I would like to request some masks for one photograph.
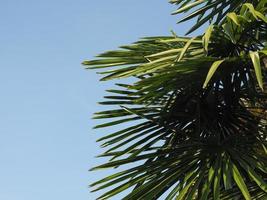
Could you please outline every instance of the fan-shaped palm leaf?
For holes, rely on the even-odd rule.
[[[111,109],[96,113],[95,119],[115,119],[95,127],[101,128],[128,123],[122,130],[107,134],[98,140],[108,150],[100,156],[109,157],[111,161],[92,169],[116,168],[120,166],[136,163],[136,165],[91,184],[97,190],[112,187],[109,191],[103,194],[99,199],[107,199],[131,187],[132,191],[123,199],[157,199],[166,193],[166,199],[249,199],[257,199],[264,198],[267,191],[266,177],[267,167],[266,147],[267,139],[267,95],[264,90],[267,84],[267,69],[263,62],[266,57],[266,42],[267,38],[266,1],[260,1],[242,1],[247,3],[240,5],[233,1],[183,1],[171,1],[180,5],[179,13],[194,7],[198,9],[194,16],[217,6],[229,6],[228,10],[218,13],[217,21],[222,23],[210,26],[204,35],[195,38],[174,36],[162,37],[147,37],[131,45],[121,47],[121,50],[107,52],[99,55],[99,59],[83,62],[88,69],[105,70],[98,73],[104,74],[103,81],[133,77],[133,82],[128,84],[117,84],[117,89],[107,90],[111,93],[102,104],[120,106],[116,109]],[[217,12],[212,11],[214,17]],[[205,3],[204,7],[198,7]]]

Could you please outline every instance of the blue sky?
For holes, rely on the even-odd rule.
[[[76,200],[95,199],[97,194],[89,193],[88,184],[110,172],[87,172],[90,168],[105,161],[93,157],[102,152],[95,140],[101,135],[105,134],[106,130],[91,130],[98,122],[91,119],[93,113],[102,109],[95,103],[101,100],[105,89],[112,88],[112,83],[100,83],[94,71],[86,71],[80,64],[83,60],[92,59],[94,55],[106,50],[116,49],[120,45],[131,43],[144,36],[169,35],[171,28],[179,35],[183,35],[190,24],[176,26],[178,18],[169,14],[176,8],[162,0],[112,0],[108,1],[90,0],[48,0],[44,1],[28,0],[23,1],[3,0],[0,4],[0,90],[1,94],[0,103],[0,199],[7,200]]]

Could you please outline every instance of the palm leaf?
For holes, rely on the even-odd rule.
[[[125,170],[115,173],[92,184],[93,191],[106,190],[98,199],[109,199],[126,190],[130,192],[122,199],[158,199],[164,196],[169,200],[174,199],[260,199],[266,197],[266,174],[267,122],[266,118],[267,94],[263,91],[267,84],[267,69],[264,65],[266,57],[267,30],[266,19],[267,9],[265,0],[254,1],[246,0],[213,1],[171,0],[171,3],[178,5],[178,9],[175,13],[191,12],[180,21],[185,21],[198,17],[196,24],[190,29],[190,33],[207,22],[213,22],[201,36],[193,37],[179,37],[174,32],[172,36],[159,36],[143,38],[133,44],[123,46],[118,50],[102,53],[94,60],[86,61],[82,63],[89,69],[97,69],[102,76],[102,81],[126,79],[128,84],[118,83],[114,88],[107,90],[108,94],[100,104],[113,107],[96,113],[93,119],[106,120],[94,128],[109,128],[101,131],[110,131],[110,127],[115,126],[122,127],[117,131],[101,135],[99,141],[106,150],[100,157],[109,158],[108,162],[92,169],[97,170],[125,166]]]

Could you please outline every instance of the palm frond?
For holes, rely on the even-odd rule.
[[[161,36],[144,38],[132,45],[122,46],[120,50],[110,51],[99,55],[96,60],[86,61],[82,63],[89,69],[98,69],[104,77],[100,80],[105,81],[127,78],[131,77],[132,82],[125,84],[117,84],[117,89],[107,90],[110,94],[99,104],[116,106],[118,107],[95,113],[94,119],[109,119],[110,121],[98,125],[94,128],[107,128],[115,125],[123,126],[122,130],[102,136],[98,141],[108,150],[99,156],[108,157],[111,161],[92,169],[94,170],[119,167],[125,165],[130,167],[128,169],[109,176],[92,184],[94,191],[111,188],[98,199],[108,199],[127,189],[133,189],[124,199],[157,199],[163,195],[168,199],[244,199],[257,199],[264,198],[267,191],[266,176],[267,156],[267,95],[265,91],[267,84],[267,69],[265,64],[267,36],[266,1],[192,1],[170,1],[180,6],[178,12],[183,12],[193,8],[197,10],[184,19],[189,19],[195,16],[200,16],[199,21],[192,31],[213,17],[217,17],[217,23],[211,25],[203,35],[195,37]]]
[[[218,24],[222,21],[224,20],[225,16],[229,13],[234,12],[238,12],[243,4],[247,3],[251,3],[257,5],[258,1],[248,0],[231,0],[227,1],[223,0],[201,0],[197,1],[193,0],[170,0],[169,2],[178,6],[178,9],[171,14],[178,14],[190,11],[191,9],[191,13],[187,15],[179,21],[179,23],[187,21],[197,17],[197,21],[195,25],[189,30],[187,34],[188,34],[194,31],[204,24],[212,21],[216,24]]]

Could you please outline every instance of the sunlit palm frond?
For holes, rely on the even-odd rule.
[[[175,199],[248,199],[257,199],[264,198],[267,191],[266,176],[267,156],[267,95],[266,91],[267,79],[267,68],[264,62],[267,54],[266,49],[266,31],[267,27],[266,8],[266,1],[254,2],[236,6],[235,13],[224,13],[225,17],[219,18],[220,24],[211,25],[203,35],[194,38],[173,36],[163,37],[147,37],[129,46],[122,46],[120,50],[107,52],[99,55],[98,59],[82,63],[89,69],[98,69],[103,76],[102,81],[132,77],[129,84],[117,84],[117,88],[108,90],[109,94],[101,104],[119,107],[96,113],[94,118],[111,120],[94,128],[105,128],[117,125],[124,125],[123,129],[104,136],[98,140],[108,150],[100,156],[111,158],[109,162],[92,169],[116,168],[123,165],[131,165],[128,169],[112,175],[92,184],[96,191],[106,188],[112,188],[98,199],[107,199],[131,187],[132,191],[123,199],[157,199],[164,195],[168,200]],[[188,8],[201,5],[204,1],[199,1],[192,6],[186,1]],[[209,8],[215,5],[213,1],[208,1]],[[226,1],[232,6],[233,1]],[[180,4],[182,1],[172,2]]]
[[[261,0],[227,0],[229,1],[221,0],[197,0],[199,1],[191,0],[170,0],[169,2],[173,4],[178,5],[178,9],[177,10],[173,12],[173,14],[177,14],[184,13],[190,11],[190,14],[188,14],[178,22],[182,22],[190,20],[194,18],[198,18],[196,24],[187,32],[190,33],[194,31],[204,24],[211,21],[216,24],[218,24],[224,20],[227,14],[231,13],[232,12],[239,12],[243,4],[248,3],[255,5],[261,4],[259,5],[262,7],[266,6],[265,5],[263,5],[267,3]]]

